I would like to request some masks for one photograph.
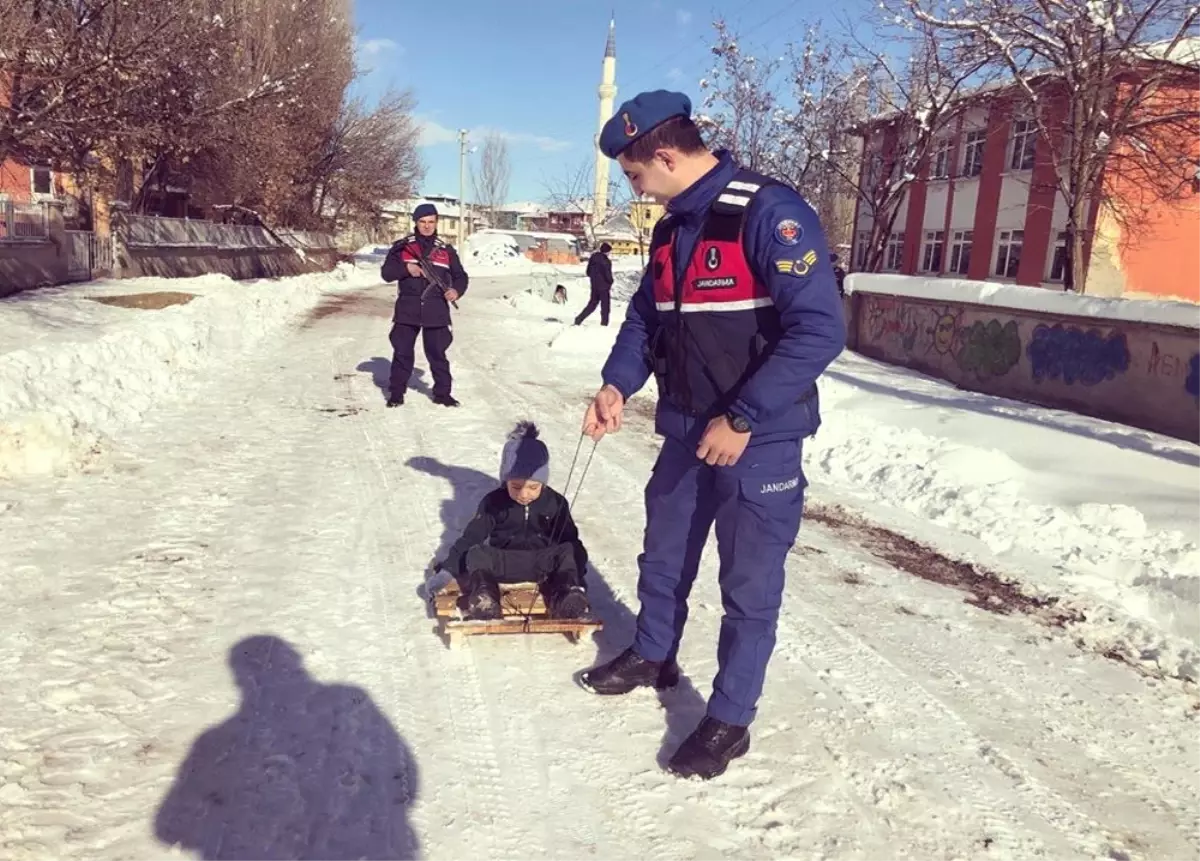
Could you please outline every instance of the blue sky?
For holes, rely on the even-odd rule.
[[[509,201],[544,199],[548,184],[558,184],[593,155],[593,140],[598,120],[597,89],[610,14],[616,17],[617,104],[642,90],[664,87],[683,90],[697,103],[701,95],[695,83],[711,68],[712,20],[723,15],[742,36],[744,49],[777,52],[817,20],[835,28],[834,9],[850,6],[821,0],[706,0],[704,5],[666,0],[557,0],[418,2],[411,0],[355,0],[359,61],[369,71],[355,87],[369,101],[390,87],[413,89],[418,101],[417,114],[425,124],[422,153],[428,170],[422,193],[458,194],[458,147],[454,130],[468,127],[479,142],[488,129],[501,131],[508,140],[512,171]]]

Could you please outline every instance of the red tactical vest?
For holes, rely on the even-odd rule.
[[[662,396],[678,409],[692,415],[719,414],[732,406],[742,385],[767,359],[782,334],[780,319],[767,287],[755,274],[744,250],[744,230],[748,208],[761,187],[779,182],[743,169],[728,183],[710,207],[696,245],[681,274],[675,271],[675,223],[665,218],[653,240],[650,254],[654,296],[659,322],[650,357]]]
[[[435,237],[428,259],[431,265],[448,271],[450,267],[450,256],[446,244],[440,239]],[[405,238],[405,243],[401,250],[400,259],[404,262],[419,263],[422,254],[420,246],[415,235],[411,235]]]

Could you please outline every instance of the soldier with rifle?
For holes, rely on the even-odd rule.
[[[433,380],[432,400],[439,405],[456,408],[460,404],[451,394],[452,378],[446,352],[452,341],[450,306],[458,307],[456,301],[467,289],[468,277],[454,248],[437,237],[438,212],[432,203],[421,203],[414,212],[415,232],[404,237],[393,244],[382,267],[382,277],[385,282],[397,282],[397,295],[390,338],[393,349],[387,407],[402,405],[415,360],[415,344],[419,332]]]

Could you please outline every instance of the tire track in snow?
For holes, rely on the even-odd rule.
[[[841,626],[826,618],[818,609],[789,591],[780,623],[790,650],[808,666],[837,668],[837,678],[847,680],[837,685],[831,676],[827,683],[888,737],[896,732],[897,719],[901,720],[906,735],[944,736],[935,746],[942,754],[937,760],[939,772],[951,775],[950,787],[985,821],[997,852],[1004,857],[1061,856],[1064,847],[1051,847],[1020,825],[1028,820],[1021,810],[1022,805],[1068,841],[1072,851],[1099,858],[1108,853],[1107,843],[1083,836],[1101,827],[1024,773],[992,743],[978,735],[951,707],[932,695],[916,680]],[[886,727],[870,717],[871,710],[881,707],[890,716]],[[986,771],[994,771],[1012,786],[989,785]],[[1020,806],[1002,796],[1014,793],[1023,800]],[[788,611],[788,604],[801,607],[801,612]]]
[[[997,699],[1013,714],[1031,712],[1041,718],[1031,723],[1011,722],[1005,729],[1005,751],[984,756],[1031,799],[1051,795],[1076,818],[1066,833],[1099,820],[1110,826],[1102,831],[1118,852],[1134,853],[1149,825],[1153,842],[1172,846],[1171,829],[1195,851],[1200,845],[1195,832],[1195,820],[1182,802],[1173,802],[1162,790],[1166,786],[1174,797],[1194,802],[1197,791],[1174,778],[1167,762],[1141,772],[1108,753],[1109,749],[1124,750],[1128,760],[1165,759],[1161,753],[1142,743],[1136,750],[1129,748],[1128,729],[1123,733],[1103,718],[1114,709],[1112,699],[1094,707],[1085,699],[1064,707],[1062,686],[1052,677],[1032,675],[1026,662],[1016,659],[1012,650],[982,648],[971,633],[978,629],[960,624],[946,627],[952,640],[933,650],[923,641],[896,635],[891,594],[863,607],[880,614],[880,623],[861,637],[873,651],[902,656],[904,664],[919,668],[927,685],[949,690],[970,725],[989,728],[976,730],[982,736],[994,736]],[[849,544],[846,550],[830,555],[839,572],[858,573],[875,568],[883,578],[907,578],[907,574],[874,560],[866,550]],[[1140,699],[1142,693],[1160,694],[1147,690],[1151,683],[1134,678],[1116,680],[1129,686],[1115,691],[1135,699],[1138,713],[1129,716],[1135,722],[1159,720],[1158,710]],[[1095,813],[1089,815],[1046,784],[1065,781],[1074,788],[1091,784],[1105,788],[1091,804]],[[807,592],[818,592],[817,604],[836,606],[845,599],[832,584],[809,580]],[[1136,799],[1159,817],[1151,823],[1130,822],[1128,804]],[[1112,669],[1085,650],[1078,656],[1085,666],[1096,664],[1102,674]],[[993,617],[981,616],[978,623],[1001,636],[1019,632],[986,627]],[[818,526],[817,533],[838,542],[837,532]],[[1074,648],[1051,637],[1052,649]],[[825,614],[831,624],[847,627],[847,623]],[[1030,771],[1046,775],[1045,779],[1029,781]],[[945,653],[960,656],[954,664],[942,658]],[[1043,654],[1036,648],[1027,657],[1035,661]],[[920,615],[909,617],[908,627],[920,623]],[[1024,627],[1025,619],[1017,617],[1009,621]],[[1114,823],[1125,821],[1124,833]],[[864,569],[859,556],[869,560]]]

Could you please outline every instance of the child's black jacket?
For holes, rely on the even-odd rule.
[[[465,574],[463,564],[467,551],[474,546],[486,543],[499,549],[536,550],[548,548],[556,544],[567,543],[572,545],[574,559],[581,575],[585,572],[588,559],[587,551],[580,538],[566,498],[546,485],[538,499],[527,506],[522,506],[511,498],[505,487],[501,486],[483,497],[473,518],[466,527],[462,535],[451,547],[442,566],[453,575]]]

